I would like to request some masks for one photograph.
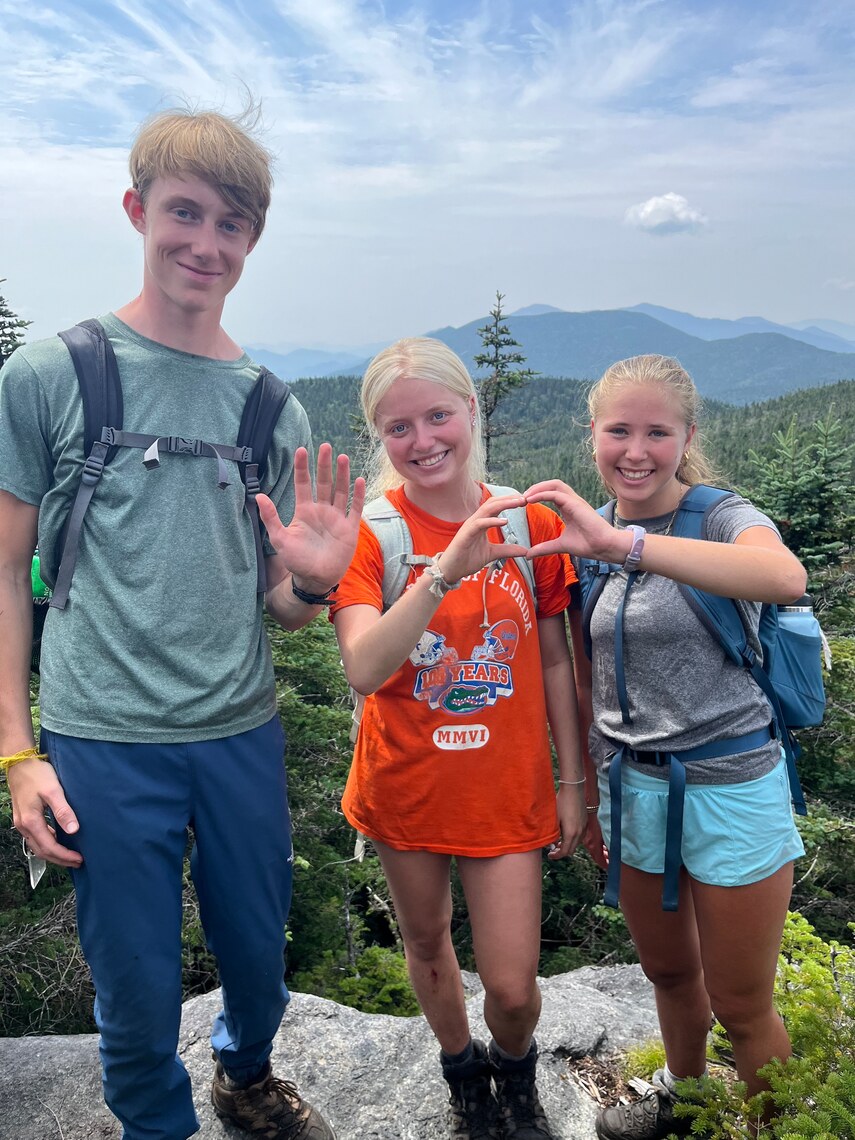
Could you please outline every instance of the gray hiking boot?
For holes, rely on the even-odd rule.
[[[506,1137],[515,1140],[556,1140],[555,1134],[551,1130],[539,1098],[536,1083],[536,1069],[538,1054],[536,1044],[533,1039],[526,1058],[516,1061],[500,1058],[491,1047],[490,1053],[496,1096]]]
[[[501,1126],[498,1106],[493,1095],[491,1082],[492,1072],[485,1044],[476,1038],[473,1042],[474,1056],[470,1061],[455,1065],[449,1063],[441,1056],[443,1075],[449,1086],[449,1112],[450,1136],[457,1140],[501,1140],[505,1135]]]
[[[335,1132],[317,1111],[300,1096],[293,1082],[274,1077],[269,1063],[256,1081],[246,1088],[237,1087],[225,1074],[222,1064],[217,1061],[211,1093],[212,1104],[218,1116],[229,1120],[259,1140],[335,1140]]]
[[[682,1136],[690,1135],[692,1117],[675,1117],[673,1107],[677,1099],[664,1084],[664,1070],[657,1070],[652,1079],[653,1088],[641,1099],[630,1104],[613,1106],[600,1111],[595,1124],[597,1135],[601,1140],[663,1140],[671,1135]]]

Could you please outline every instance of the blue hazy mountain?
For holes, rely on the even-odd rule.
[[[777,333],[829,351],[855,353],[855,343],[840,335],[809,322],[795,326],[777,324],[760,317],[745,317],[734,320],[715,318],[702,318],[686,313],[645,303],[627,308],[628,312],[639,312],[703,340],[733,339],[750,333]]]
[[[516,317],[533,316],[538,316],[547,313],[553,313],[566,311],[550,305],[537,303],[518,309],[509,315]]]
[[[653,353],[676,356],[693,375],[702,394],[732,403],[749,403],[789,392],[855,377],[855,352],[841,353],[818,348],[777,332],[749,333],[726,339],[708,340],[692,335],[643,313],[626,309],[575,313],[557,311],[534,316],[508,317],[506,323],[525,354],[526,366],[544,375],[594,380],[615,360],[639,354]],[[449,344],[474,370],[474,354],[482,348],[478,330],[488,318],[483,317],[458,328],[442,328],[431,334]]]
[[[288,381],[300,378],[318,377],[350,372],[364,362],[364,353],[342,351],[336,352],[308,349],[295,349],[284,354],[261,348],[247,347],[248,354],[257,362],[264,365],[282,379]]]
[[[855,324],[849,324],[834,320],[822,318],[815,318],[791,323],[791,327],[798,330],[805,330],[811,328],[816,328],[836,335],[855,344]]]
[[[644,305],[629,309],[569,313],[549,305],[530,305],[505,318],[526,359],[526,366],[545,376],[594,380],[615,360],[639,354],[654,353],[675,356],[690,371],[703,395],[738,405],[763,400],[793,391],[855,378],[855,344],[824,330],[819,330],[831,343],[847,345],[847,351],[830,350],[804,341],[804,331],[756,318],[734,321],[700,318],[659,307]],[[370,357],[367,352],[357,360],[354,353],[292,352],[281,356],[260,349],[252,354],[285,379],[324,375],[362,375]],[[444,341],[463,358],[477,380],[473,356],[483,348],[477,331],[490,319],[486,315],[459,327],[447,326],[424,334]],[[686,323],[695,333],[675,326],[674,321]],[[661,320],[640,309],[659,311]],[[762,331],[751,331],[757,324]]]

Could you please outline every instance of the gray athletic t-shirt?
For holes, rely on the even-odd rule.
[[[256,593],[256,558],[251,524],[244,507],[245,490],[236,464],[228,463],[231,484],[218,490],[216,460],[161,452],[159,469],[145,470],[142,450],[120,448],[101,478],[86,515],[66,610],[49,609],[42,643],[41,718],[45,728],[68,735],[114,741],[173,742],[220,738],[255,728],[270,719],[276,708],[270,649],[262,625],[262,600]],[[83,455],[83,413],[77,380],[68,351],[57,337],[17,349],[0,374],[0,488],[39,508],[39,548],[52,564],[60,530],[78,485]],[[259,371],[246,355],[235,361],[220,361],[176,351],[140,336],[112,314],[101,318],[116,353],[124,396],[124,430],[234,444],[244,403]],[[292,465],[295,448],[312,445],[306,414],[292,394],[282,411],[270,451],[265,486],[287,524],[293,513]]]
[[[625,611],[624,661],[631,725],[623,725],[614,674],[615,617],[626,588],[627,576],[623,571],[611,575],[592,614],[591,631],[593,653],[592,676],[593,722],[589,738],[591,758],[603,771],[619,743],[641,750],[678,751],[761,729],[771,722],[769,702],[746,670],[729,660],[718,642],[706,630],[672,579],[651,573],[641,573],[630,591]],[[761,776],[772,769],[780,759],[780,745],[774,739],[759,749],[713,760],[696,761],[686,764],[687,780],[693,783],[734,783]],[[715,506],[707,517],[707,540],[730,543],[744,530],[761,524],[778,532],[769,518],[735,494]],[[761,652],[757,633],[761,604],[741,601],[737,603],[755,650]],[[637,521],[652,533],[663,532],[671,520],[671,516]],[[666,780],[669,768],[632,763],[633,768]]]

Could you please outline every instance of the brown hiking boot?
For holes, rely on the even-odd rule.
[[[490,1053],[496,1097],[499,1107],[505,1135],[509,1140],[556,1140],[555,1134],[551,1130],[539,1097],[536,1084],[537,1046],[533,1040],[528,1053],[522,1060],[508,1060],[498,1055],[491,1046]]]
[[[257,1080],[250,1086],[243,1088],[235,1086],[227,1076],[221,1063],[217,1060],[210,1098],[217,1115],[232,1122],[259,1140],[335,1140],[335,1132],[311,1104],[302,1099],[293,1083],[273,1076],[269,1062]]]
[[[474,1055],[470,1061],[452,1065],[441,1058],[443,1075],[449,1086],[449,1112],[450,1136],[457,1140],[502,1140],[504,1133],[501,1126],[498,1106],[492,1092],[491,1069],[485,1044],[477,1039],[473,1041]]]

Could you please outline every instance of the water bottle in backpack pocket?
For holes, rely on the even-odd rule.
[[[813,610],[812,598],[806,594],[792,605],[777,605],[778,629],[770,660],[766,666],[781,705],[788,728],[801,728],[818,725],[822,720],[826,702],[822,673],[823,661],[827,670],[831,669],[830,648]]]

